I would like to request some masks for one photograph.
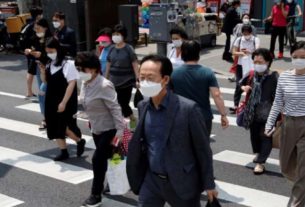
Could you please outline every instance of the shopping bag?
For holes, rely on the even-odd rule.
[[[254,68],[253,60],[252,60],[251,56],[247,55],[245,57],[244,55],[241,59],[241,62],[243,74],[243,78],[244,78],[249,75],[250,71]]]
[[[206,205],[206,207],[221,207],[221,205],[217,198],[214,198],[212,202],[208,201]]]
[[[133,135],[133,134],[128,127],[126,123],[126,125],[124,129],[122,140],[120,145],[121,151],[121,155],[126,156],[127,156],[128,150],[128,146],[131,139]]]
[[[126,159],[119,154],[115,153],[112,158],[108,161],[108,168],[106,174],[111,195],[123,195],[127,193],[129,191],[130,187],[127,176],[126,169]]]
[[[278,149],[280,148],[280,143],[282,128],[282,122],[280,121],[281,122],[277,122],[275,130],[272,136],[272,147]]]

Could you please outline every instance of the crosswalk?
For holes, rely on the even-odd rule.
[[[4,164],[13,168],[17,168],[25,172],[70,185],[82,185],[88,181],[92,180],[93,175],[92,170],[78,165],[61,162],[53,162],[52,158],[43,156],[22,150],[0,145],[0,164]],[[233,206],[268,207],[282,207],[286,206],[289,198],[286,196],[258,189],[247,187],[222,180],[217,180],[216,182],[219,193],[219,198],[224,201],[234,204]],[[47,142],[47,138],[46,133],[38,130],[38,125],[21,120],[12,119],[0,116],[0,140],[2,136],[1,132],[10,132],[20,134],[29,138],[35,138]],[[235,151],[225,150],[213,155],[215,161],[241,167],[253,167],[252,161],[254,157],[253,155]],[[3,195],[7,193],[0,194],[0,207],[12,207],[28,203],[21,198],[7,195]],[[7,107],[14,107],[14,110],[35,113],[39,113],[39,107],[37,103],[31,103],[20,101],[20,105]],[[123,207],[136,206],[127,202],[114,200],[110,198],[106,198],[103,202],[105,207]],[[275,159],[268,159],[266,166],[268,171],[280,174],[279,161]],[[4,92],[0,91],[0,98],[11,98],[20,100],[24,98],[22,95]],[[86,148],[95,149],[91,136],[88,134],[83,136],[87,142]],[[222,87],[221,90],[223,94],[229,95],[233,95],[235,89]],[[236,127],[236,117],[232,115],[229,119],[231,127]],[[220,116],[215,113],[213,123],[220,124]],[[230,100],[225,100],[226,107],[232,107],[234,103]],[[68,144],[76,145],[68,139]],[[82,119],[78,119],[83,122],[87,120]],[[214,105],[214,103],[211,99],[211,104]],[[217,131],[215,136],[217,140]]]

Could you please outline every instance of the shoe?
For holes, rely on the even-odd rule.
[[[260,175],[264,173],[265,172],[265,168],[263,164],[256,164],[255,169],[254,167],[253,173],[256,175]]]
[[[231,114],[236,114],[237,107],[230,107],[229,109]]]
[[[284,53],[279,52],[278,55],[278,59],[282,59],[284,57],[283,54]]]
[[[43,120],[40,125],[39,127],[39,131],[41,131],[46,130],[47,126],[45,121]]]
[[[227,79],[231,82],[236,82],[236,78],[233,76],[234,77],[230,77]]]
[[[82,205],[82,207],[97,207],[101,205],[103,203],[101,202],[102,200],[101,196],[97,195],[90,195],[89,198],[88,197]]]
[[[65,149],[60,151],[62,152],[53,159],[55,161],[62,161],[68,159],[69,159],[69,154],[67,150],[68,149]]]
[[[81,139],[78,143],[77,141],[77,157],[79,157],[84,153],[86,141],[85,139]]]
[[[29,95],[25,96],[25,100],[37,100],[37,95],[33,94],[31,95]]]

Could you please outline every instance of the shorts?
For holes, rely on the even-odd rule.
[[[35,59],[31,58],[27,58],[28,64],[28,68],[27,73],[32,75],[36,75],[37,71],[37,65],[35,61],[36,61]]]

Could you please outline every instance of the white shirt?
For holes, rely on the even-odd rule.
[[[184,65],[184,62],[181,58],[181,53],[177,58],[177,51],[175,47],[172,47],[167,56],[170,60],[172,64],[174,69],[176,69],[183,65]]]
[[[51,75],[55,74],[58,71],[63,67],[63,72],[64,76],[67,80],[67,82],[69,82],[73,80],[78,80],[79,78],[79,73],[76,68],[73,60],[72,60],[63,61],[63,62],[61,66],[56,66],[54,65],[56,61],[52,61],[51,64],[50,69]]]
[[[259,38],[252,36],[250,40],[246,40],[244,36],[237,38],[234,43],[234,47],[239,49],[239,50],[243,49],[247,49],[251,53],[250,55],[257,49],[258,49],[260,45],[260,42]],[[242,60],[241,62],[242,57],[239,57],[238,61],[238,65],[242,65]]]

